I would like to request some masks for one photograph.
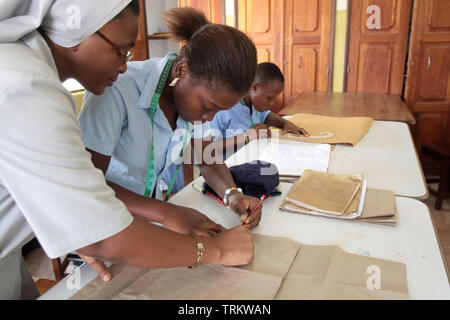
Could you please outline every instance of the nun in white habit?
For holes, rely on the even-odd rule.
[[[103,260],[123,262],[136,267],[162,267],[195,266],[202,264],[240,265],[249,263],[253,257],[253,243],[249,230],[243,226],[236,227],[211,238],[180,234],[132,217],[122,202],[115,198],[113,190],[107,186],[102,172],[94,167],[81,139],[79,124],[75,114],[75,104],[71,95],[60,83],[66,79],[75,78],[89,91],[99,95],[117,79],[118,74],[125,72],[130,49],[136,40],[138,31],[137,1],[101,0],[0,0],[0,274],[0,299],[35,299],[38,294],[21,254],[21,247],[35,236],[49,257],[56,258],[73,251]]]
[[[127,68],[117,56],[117,52],[101,39],[93,39],[93,34],[124,10],[130,1],[109,0],[95,1],[34,0],[30,1],[0,0],[0,241],[0,299],[31,299],[37,297],[37,291],[22,258],[21,247],[35,235],[49,257],[55,258],[104,239],[126,228],[132,221],[131,215],[105,184],[103,174],[94,168],[81,140],[79,125],[76,119],[74,102],[71,95],[60,83],[68,77],[76,77],[86,88],[90,87],[100,94],[112,79]],[[115,37],[125,52],[132,46],[137,34],[137,21],[127,34]],[[73,55],[65,58],[69,61],[56,61],[52,50],[67,50],[72,47]],[[54,44],[50,48],[43,34]],[[91,49],[92,53],[79,54]],[[103,46],[95,46],[95,40]]]

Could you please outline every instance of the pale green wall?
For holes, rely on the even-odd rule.
[[[345,41],[347,21],[347,10],[337,10],[336,15],[335,40],[334,55],[333,78],[332,92],[342,92],[343,88],[343,82],[345,55]]]

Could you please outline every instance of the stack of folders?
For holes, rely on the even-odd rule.
[[[367,222],[388,225],[396,225],[398,221],[398,217],[395,206],[395,199],[393,191],[370,189],[367,188],[367,184],[362,174],[355,175],[333,174],[310,170],[305,170],[301,177],[296,181],[282,203],[280,209],[284,211],[357,221]]]

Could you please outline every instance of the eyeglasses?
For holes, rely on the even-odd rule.
[[[126,52],[124,49],[120,48],[116,45],[99,31],[97,31],[96,34],[97,34],[108,43],[113,47],[116,49],[117,53],[121,59],[126,60],[123,62],[128,62],[133,56],[133,54],[131,52],[131,51]]]

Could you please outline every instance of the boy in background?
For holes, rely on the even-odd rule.
[[[258,65],[255,79],[249,92],[243,98],[240,102],[230,109],[218,112],[210,124],[212,129],[220,131],[223,140],[224,152],[224,159],[254,138],[267,137],[271,136],[269,127],[273,126],[282,129],[283,133],[292,133],[301,136],[309,136],[305,129],[298,127],[289,121],[270,111],[275,102],[276,98],[284,89],[284,77],[277,65],[269,62],[265,62]],[[232,146],[235,147],[231,150],[226,150]]]

